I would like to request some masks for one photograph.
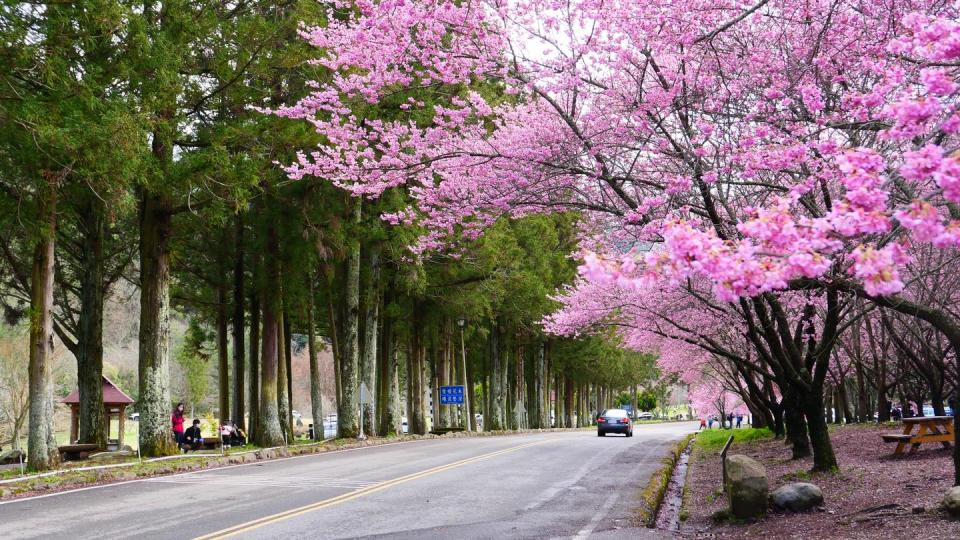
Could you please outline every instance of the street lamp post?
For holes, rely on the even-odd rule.
[[[463,405],[464,413],[464,427],[465,431],[470,432],[471,428],[472,413],[470,405],[471,401],[471,391],[467,374],[465,354],[464,329],[466,320],[462,317],[457,320],[461,335],[461,369],[463,378],[464,394],[464,401]]]

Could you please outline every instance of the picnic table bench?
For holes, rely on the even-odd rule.
[[[204,437],[202,443],[197,445],[197,450],[206,450],[219,449],[221,441],[219,437]]]
[[[911,445],[910,454],[915,453],[921,444],[926,443],[939,442],[946,448],[950,448],[950,443],[955,441],[955,434],[953,424],[954,420],[953,416],[934,416],[930,417],[920,417],[906,418],[902,420],[904,428],[901,434],[885,434],[881,435],[883,442],[898,443],[893,455],[902,455],[907,444]],[[918,429],[916,433],[913,432],[915,425]]]

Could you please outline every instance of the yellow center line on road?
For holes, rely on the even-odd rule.
[[[465,465],[513,452],[536,445],[556,440],[558,438],[549,438],[508,448],[439,466],[413,473],[334,497],[237,525],[198,537],[193,540],[209,540],[226,538],[250,531],[314,511],[332,506],[368,495],[401,484]]]

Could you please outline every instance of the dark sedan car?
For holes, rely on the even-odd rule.
[[[621,409],[606,409],[597,417],[597,432],[598,436],[602,437],[609,433],[621,433],[628,437],[633,437],[631,421],[627,412]]]

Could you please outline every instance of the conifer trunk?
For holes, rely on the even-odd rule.
[[[229,400],[230,387],[229,382],[229,365],[227,307],[227,296],[226,285],[222,280],[217,286],[217,304],[216,327],[218,370],[218,408],[219,420],[222,424],[228,421],[230,413]],[[223,273],[221,271],[221,280]]]
[[[318,441],[323,440],[325,435],[322,406],[321,383],[318,362],[314,316],[314,294],[313,281],[308,278],[308,294],[306,311],[307,339],[310,375],[311,414],[313,419],[313,440]]]
[[[409,349],[407,361],[407,373],[408,429],[409,433],[426,434],[426,425],[423,376],[424,378],[424,358],[425,354],[424,333],[422,314],[422,308],[418,303],[414,308]]]
[[[237,215],[235,219],[235,254],[233,278],[233,311],[232,320],[233,342],[233,373],[234,377],[232,419],[238,426],[243,426],[245,422],[245,346],[244,339],[245,313],[244,272],[244,229],[242,215]]]
[[[377,353],[380,298],[380,246],[375,244],[368,249],[367,260],[368,273],[365,290],[364,309],[363,354],[360,363],[361,379],[368,389],[368,403],[363,404],[363,424],[371,433],[375,432],[377,404],[376,384],[377,380]]]
[[[40,471],[55,467],[60,461],[55,437],[53,382],[53,296],[55,272],[55,244],[57,221],[56,182],[50,177],[47,185],[40,188],[38,217],[40,228],[34,249],[31,279],[30,350],[28,370],[29,406],[28,460],[31,469]]]
[[[546,405],[546,378],[547,380],[545,350],[546,346],[542,341],[536,348],[533,369],[534,367],[534,396],[531,405],[532,410],[528,410],[529,418],[536,422],[531,422],[531,428],[545,429],[550,427],[549,416],[549,411]]]
[[[490,417],[487,422],[491,431],[505,430],[504,413],[505,390],[503,382],[503,375],[504,371],[501,342],[501,327],[498,321],[493,321],[489,337],[489,342],[491,366],[490,375],[491,380],[490,389]]]
[[[249,361],[250,373],[248,390],[249,400],[249,420],[247,433],[252,437],[259,431],[260,415],[260,363],[259,359],[260,345],[260,331],[261,313],[259,297],[256,291],[256,279],[254,281],[250,297],[250,326]],[[258,265],[255,261],[253,267],[255,272]]]
[[[139,341],[139,442],[141,455],[150,457],[174,454],[179,451],[172,436],[170,420],[169,356],[170,314],[169,290],[170,282],[170,262],[169,245],[172,233],[172,204],[166,197],[143,190],[140,208],[140,258],[141,286]]]
[[[397,353],[394,342],[393,321],[391,317],[385,315],[382,319],[382,331],[379,336],[380,340],[377,385],[378,383],[378,434],[382,436],[394,435],[400,432],[401,416],[399,405],[399,391],[397,371]]]
[[[260,446],[271,447],[282,445],[285,441],[279,414],[278,402],[279,334],[278,308],[280,304],[279,293],[279,271],[278,264],[279,250],[276,229],[269,224],[267,233],[266,282],[262,292],[262,325],[260,399],[257,427],[257,441]]]
[[[104,224],[103,205],[97,197],[88,195],[80,210],[80,226],[82,242],[80,286],[80,312],[78,316],[78,329],[76,357],[79,398],[79,418],[78,443],[94,444],[103,449],[107,447],[102,388],[103,348],[104,266],[103,251]]]
[[[278,416],[282,431],[288,444],[293,441],[292,432],[292,413],[289,406],[288,381],[289,377],[287,357],[289,345],[286,315],[282,306],[277,316],[277,352],[278,358],[277,381],[277,398]],[[278,304],[283,306],[282,299]]]
[[[359,298],[361,253],[359,240],[353,239],[351,243],[347,260],[345,291],[345,302],[344,339],[342,344],[341,381],[342,400],[338,404],[338,436],[342,438],[356,438],[359,434],[359,410],[358,390],[359,348]],[[361,220],[361,202],[358,198],[354,203],[352,223],[359,226]]]

